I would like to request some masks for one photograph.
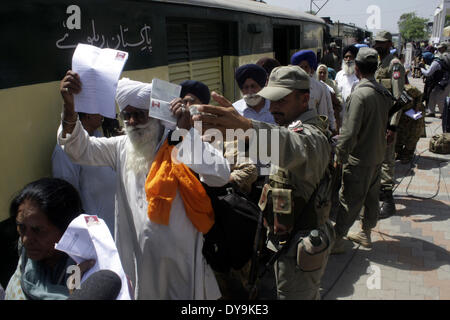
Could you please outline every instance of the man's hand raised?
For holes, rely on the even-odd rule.
[[[65,137],[67,133],[72,133],[76,123],[77,119],[77,114],[74,109],[74,94],[78,94],[81,90],[81,81],[79,75],[71,70],[69,70],[61,81],[60,84],[60,92],[62,97],[64,101],[64,106],[62,118],[63,132],[63,137]]]
[[[212,91],[211,96],[220,106],[204,105],[198,106],[198,111],[207,114],[199,114],[192,117],[193,121],[201,121],[203,130],[205,131],[209,129],[219,129],[225,137],[226,129],[241,129],[245,131],[250,128],[252,128],[252,124],[250,120],[240,115],[232,105],[231,102],[221,95],[218,94]]]
[[[67,105],[69,108],[72,107],[72,110],[67,110],[68,112],[72,111],[74,114],[74,98],[73,94],[78,94],[81,90],[81,81],[79,75],[71,70],[69,70],[61,81],[60,84],[60,92],[64,101],[64,105]]]

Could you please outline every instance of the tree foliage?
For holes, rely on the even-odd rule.
[[[398,22],[399,31],[403,39],[407,41],[422,40],[427,38],[426,25],[428,19],[416,16],[415,12],[406,13],[402,14]]]

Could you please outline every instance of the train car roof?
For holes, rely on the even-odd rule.
[[[183,0],[153,0],[159,2],[174,3],[178,4],[198,6],[223,9],[251,13],[272,17],[306,21],[325,24],[324,20],[315,16],[304,12],[292,10],[285,8],[278,7],[255,1],[247,0]]]

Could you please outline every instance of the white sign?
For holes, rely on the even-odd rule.
[[[152,82],[151,100],[150,101],[149,116],[155,118],[166,121],[173,124],[176,124],[177,120],[176,118],[170,110],[170,102],[174,99],[180,97],[181,90],[181,86],[162,80],[155,78]]]
[[[93,273],[100,270],[110,270],[114,272],[121,278],[122,286],[121,290],[116,300],[131,300],[128,288],[128,281],[122,266],[118,252],[111,234],[107,226],[104,221],[96,216],[81,214],[71,222],[59,242],[55,245],[55,249],[65,252],[78,264],[84,261],[92,259],[96,261],[95,265],[84,274],[81,280],[81,284]]]
[[[94,46],[83,44],[78,44],[72,59],[72,70],[79,74],[82,84],[82,91],[78,94],[74,95],[75,111],[93,114],[100,114],[106,117],[112,118],[116,118],[116,112],[115,97],[119,78],[128,56],[127,52],[106,48],[102,49]]]

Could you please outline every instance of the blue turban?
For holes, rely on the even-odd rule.
[[[242,89],[244,82],[249,78],[250,78],[256,82],[261,88],[265,86],[267,78],[267,73],[264,68],[258,65],[254,64],[248,64],[240,66],[236,71],[235,74],[235,78],[237,82],[240,89]]]
[[[183,98],[189,93],[194,95],[204,104],[208,104],[210,101],[210,92],[208,87],[203,83],[198,81],[192,80],[186,80],[181,83],[182,88],[181,90],[180,97]]]
[[[291,60],[291,64],[294,65],[299,65],[302,61],[306,60],[311,68],[316,71],[318,65],[317,60],[316,54],[311,50],[301,50],[292,55]]]
[[[434,58],[434,55],[430,52],[426,51],[428,52],[424,52],[422,55],[424,59],[426,64],[428,65],[432,65],[431,64]]]
[[[332,68],[328,67],[328,78],[334,80],[335,80],[336,75],[336,71]]]

